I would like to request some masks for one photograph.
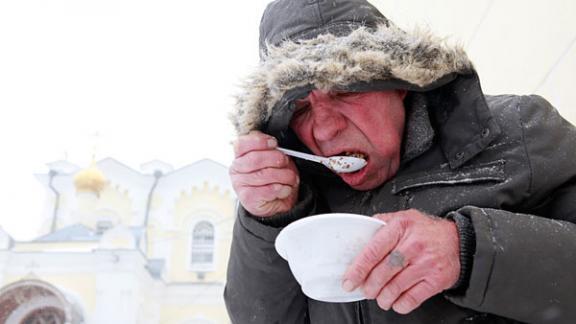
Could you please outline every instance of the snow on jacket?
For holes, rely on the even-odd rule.
[[[576,323],[576,159],[576,129],[562,118],[545,100],[537,96],[484,96],[477,75],[463,51],[445,44],[426,33],[404,33],[364,1],[283,1],[270,4],[261,23],[261,64],[248,79],[232,118],[240,135],[256,128],[277,137],[280,145],[306,151],[288,127],[293,110],[292,100],[304,97],[313,88],[367,91],[396,88],[410,90],[405,102],[407,116],[402,165],[396,176],[378,188],[368,191],[355,191],[327,170],[303,161],[296,161],[302,178],[298,203],[290,212],[265,220],[250,216],[240,205],[234,231],[225,292],[226,304],[233,323],[447,323]],[[474,230],[475,248],[468,252],[471,264],[463,289],[447,291],[435,296],[407,315],[381,310],[373,299],[350,303],[326,303],[307,298],[292,275],[287,263],[275,252],[274,241],[282,226],[302,217],[325,212],[347,212],[368,215],[401,210],[415,208],[435,216],[469,219]],[[279,14],[287,10],[292,13],[286,17]],[[298,25],[290,21],[299,16]]]

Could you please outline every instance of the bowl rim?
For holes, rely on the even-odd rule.
[[[387,223],[382,220],[365,215],[349,213],[323,213],[325,214],[312,215],[302,218],[291,223],[282,229],[275,240],[275,249],[282,258],[288,261],[287,253],[284,247],[286,246],[287,238],[288,233],[292,232],[303,226],[307,226],[311,223],[319,222],[328,219],[346,219],[354,221],[359,221],[377,224],[380,225],[384,225]]]

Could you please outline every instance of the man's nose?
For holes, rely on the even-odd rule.
[[[346,127],[346,121],[343,115],[337,111],[331,106],[329,102],[323,102],[316,106],[315,109],[313,131],[314,136],[317,140],[322,141],[326,141],[332,139]]]

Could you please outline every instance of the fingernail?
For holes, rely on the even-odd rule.
[[[269,148],[275,148],[277,145],[277,140],[273,138],[269,138],[271,139],[268,139],[267,144]]]
[[[410,307],[406,302],[402,301],[395,303],[392,308],[397,312],[401,314],[405,314],[409,312],[410,311]]]
[[[343,283],[342,287],[345,291],[350,292],[355,289],[353,282],[349,280],[345,280]]]
[[[286,198],[291,194],[292,190],[292,188],[287,186],[283,186],[280,190],[278,196],[278,198],[282,199]]]

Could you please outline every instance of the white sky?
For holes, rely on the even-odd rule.
[[[129,1],[123,0],[107,1],[53,1],[21,0],[0,2],[0,144],[2,151],[0,166],[2,173],[0,226],[16,239],[31,239],[37,227],[45,197],[44,189],[32,174],[47,172],[46,162],[65,159],[80,166],[88,166],[95,146],[97,159],[112,157],[136,169],[143,163],[155,159],[163,160],[177,168],[203,158],[210,158],[228,166],[232,158],[230,143],[233,137],[233,130],[227,118],[239,80],[258,61],[257,42],[258,25],[266,0],[232,1]]]

